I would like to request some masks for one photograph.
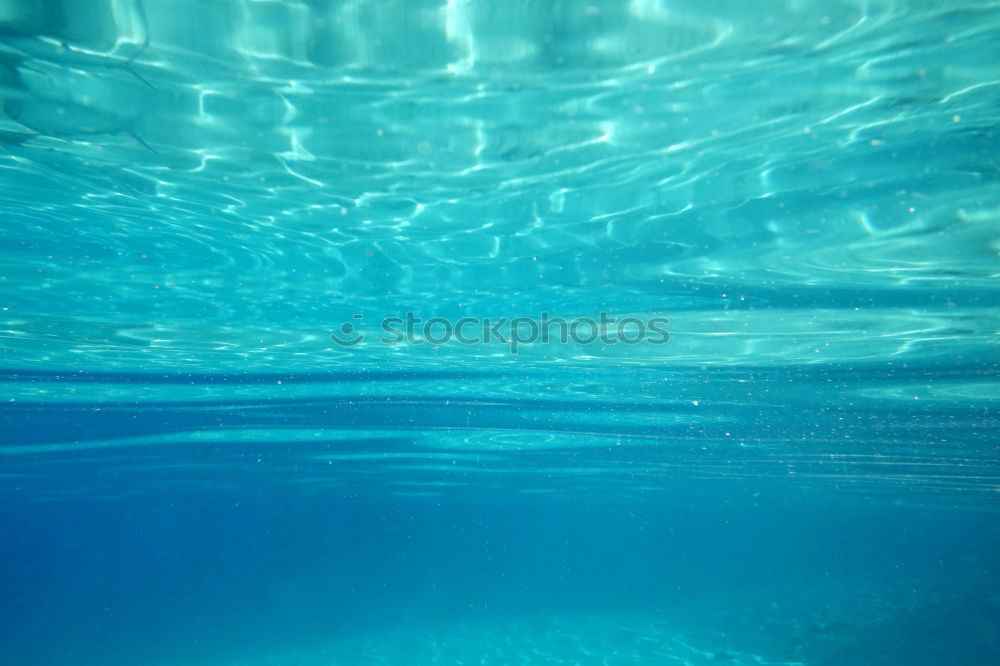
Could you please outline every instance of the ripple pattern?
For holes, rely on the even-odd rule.
[[[393,316],[401,309],[433,303],[437,312],[537,314],[537,308],[591,314],[614,303],[678,316],[677,348],[663,357],[644,349],[636,357],[652,363],[808,363],[820,359],[921,358],[960,329],[974,332],[955,343],[985,352],[996,298],[998,112],[1000,11],[994,2],[898,2],[890,0],[758,4],[639,1],[618,4],[422,2],[150,2],[142,0],[31,3],[12,0],[0,6],[0,210],[8,240],[2,274],[5,353],[13,365],[121,367],[296,367],[430,361],[420,350],[329,350],[325,335],[353,311]],[[864,331],[865,292],[890,307],[865,344],[841,344]],[[620,359],[612,351],[547,350],[541,355],[573,363]],[[462,349],[450,361],[494,363],[492,350]],[[722,322],[717,317],[738,299],[750,321]],[[956,316],[953,299],[982,308]],[[847,286],[857,292],[834,303],[829,295]],[[849,306],[841,326],[827,310]],[[776,301],[796,311],[772,317]],[[802,343],[775,344],[775,336],[791,335]]]

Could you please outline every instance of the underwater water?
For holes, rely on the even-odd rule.
[[[1000,308],[1000,3],[990,0],[533,1],[411,0],[0,0],[0,663],[15,666],[259,666],[644,664],[955,665],[1000,663],[1000,453],[997,416]]]

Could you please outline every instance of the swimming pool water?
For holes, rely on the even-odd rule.
[[[551,1],[0,0],[0,663],[22,666],[252,666],[643,664],[1000,664],[1000,452],[997,435],[1000,213],[1000,3],[986,0]]]

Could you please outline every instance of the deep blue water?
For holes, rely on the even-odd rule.
[[[250,0],[0,0],[0,664],[22,666],[267,666],[643,664],[955,665],[1000,663],[1000,448],[997,435],[1000,214],[1000,3],[984,0],[902,0],[557,2]],[[529,335],[548,318],[560,319],[549,339]],[[422,321],[392,339],[408,315]]]

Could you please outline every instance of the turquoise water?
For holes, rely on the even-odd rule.
[[[552,1],[0,0],[0,663],[21,666],[252,666],[647,664],[955,665],[1000,663],[1000,452],[997,435],[1000,213],[1000,3],[983,0]]]

